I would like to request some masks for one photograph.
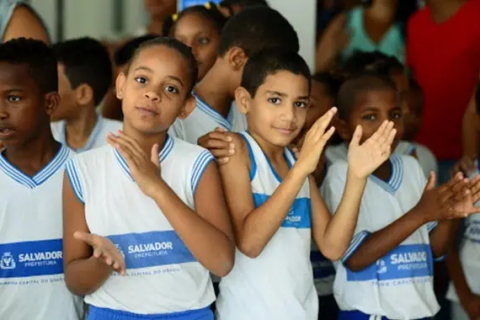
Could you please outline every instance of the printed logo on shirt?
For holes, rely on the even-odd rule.
[[[433,258],[430,245],[418,244],[420,245],[403,245],[399,246],[370,266],[359,272],[352,272],[347,267],[347,281],[370,281],[389,282],[385,285],[402,285],[413,281],[417,278],[429,278],[425,281],[431,281],[430,278],[433,274]]]
[[[24,242],[4,244],[0,244],[0,278],[14,278],[63,274],[63,244],[61,239],[49,240]]]
[[[192,262],[196,262],[196,260],[173,229],[172,231],[160,231],[110,236],[108,237],[116,245],[118,250],[124,257],[127,269],[134,269],[179,264]]]
[[[283,228],[289,228],[306,229],[311,228],[311,210],[310,199],[306,198],[296,198],[294,202],[283,222],[281,226]],[[258,208],[259,207],[268,200],[269,196],[262,194],[253,193],[255,207]]]

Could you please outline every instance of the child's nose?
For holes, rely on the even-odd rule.
[[[157,94],[157,93],[153,91],[150,91],[145,93],[145,97],[151,101],[156,102],[157,102],[161,101],[160,97],[161,96]]]

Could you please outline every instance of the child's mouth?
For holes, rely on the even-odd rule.
[[[152,109],[148,108],[140,107],[136,107],[137,110],[143,115],[152,117],[153,116],[157,116],[158,114],[158,112]]]
[[[0,128],[0,138],[7,138],[14,134],[15,130],[10,128]]]

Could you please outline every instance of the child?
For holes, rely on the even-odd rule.
[[[202,79],[215,62],[217,55],[221,31],[227,20],[218,9],[216,5],[209,2],[202,6],[201,5],[189,7],[179,13],[167,18],[164,24],[163,34],[171,36],[183,42],[187,45],[191,47],[197,61],[199,70],[198,81]]]
[[[335,129],[326,129],[335,112],[334,107],[316,122],[307,134],[297,162],[290,150],[286,148],[295,138],[304,124],[309,104],[310,76],[308,67],[303,59],[295,52],[272,49],[254,55],[247,63],[242,78],[242,86],[236,90],[236,100],[238,108],[247,115],[249,131],[241,134],[242,138],[233,134],[238,152],[220,170],[234,227],[237,248],[235,265],[232,272],[220,282],[220,294],[217,304],[219,320],[252,319],[318,319],[318,301],[314,286],[310,257],[311,239],[312,235],[323,254],[330,259],[337,260],[347,248],[356,224],[356,216],[367,175],[388,157],[390,145],[396,132],[386,123],[373,139],[361,146],[356,143],[361,138],[361,128],[357,130],[349,157],[353,160],[348,174],[349,183],[346,187],[342,205],[336,218],[330,220],[330,216],[318,192],[318,188],[310,175],[315,170],[324,145]]]
[[[113,74],[115,79],[119,73],[124,72],[128,67],[130,61],[133,56],[135,51],[141,44],[145,42],[153,39],[157,37],[157,35],[148,34],[133,39],[127,42],[117,50],[115,51],[113,59],[114,65]],[[113,87],[109,89],[104,100],[102,107],[102,114],[104,118],[112,119],[117,120],[123,120],[123,116],[121,108],[121,101],[117,99],[114,85]]]
[[[362,200],[355,235],[348,250],[337,264],[334,292],[341,311],[338,319],[420,319],[433,317],[439,309],[433,289],[432,281],[433,259],[445,256],[451,236],[452,223],[449,219],[459,218],[476,211],[472,204],[479,196],[480,180],[474,180],[471,188],[460,174],[445,185],[434,190],[435,176],[431,176],[428,184],[417,161],[408,156],[394,155],[369,177]],[[361,124],[366,139],[385,121],[394,121],[397,132],[392,148],[403,138],[403,114],[400,99],[394,83],[390,79],[374,74],[363,74],[351,78],[345,82],[339,92],[337,103],[339,114],[337,129],[345,142],[349,142],[356,127]],[[330,166],[322,189],[322,194],[331,212],[335,212],[342,200],[341,195],[346,183],[347,164],[340,160]]]
[[[70,294],[63,279],[62,248],[62,204],[60,196],[65,163],[72,155],[69,149],[55,141],[50,130],[50,116],[60,103],[57,91],[57,67],[55,57],[51,51],[43,42],[30,39],[18,38],[0,45],[0,93],[2,97],[0,104],[0,142],[6,147],[0,154],[0,319],[33,320],[55,319],[76,320],[82,319],[82,306],[81,299]]]
[[[235,107],[231,108],[234,97],[235,89],[240,86],[241,77],[243,69],[250,56],[264,49],[277,47],[286,48],[296,52],[300,48],[296,32],[287,20],[278,12],[267,7],[253,7],[245,10],[232,17],[225,26],[221,35],[217,60],[205,77],[196,85],[194,94],[198,105],[189,117],[182,121],[177,121],[174,126],[177,136],[188,142],[210,148],[215,145],[216,141],[210,142],[211,138],[216,138],[207,135],[219,127],[224,131],[240,132],[246,130],[246,119]],[[220,143],[225,142],[225,136],[220,134]],[[216,156],[214,148],[210,151]]]
[[[425,177],[429,177],[431,172],[437,173],[437,163],[435,157],[431,151],[424,146],[419,144],[414,141],[420,127],[422,118],[423,98],[422,90],[414,80],[409,80],[405,73],[404,67],[396,58],[387,56],[379,52],[368,53],[364,52],[357,52],[349,59],[345,63],[342,69],[349,76],[361,74],[367,71],[376,73],[382,76],[390,78],[395,84],[398,91],[405,99],[402,100],[405,114],[404,125],[404,139],[398,143],[394,153],[401,155],[410,155],[418,160],[424,172]],[[327,157],[332,160],[338,158],[345,158],[347,153],[345,145],[341,144],[327,149]]]
[[[122,122],[106,119],[96,112],[96,108],[102,101],[109,88],[112,81],[112,70],[108,50],[99,41],[89,38],[80,38],[59,43],[52,46],[58,61],[59,92],[61,97],[59,109],[52,115],[52,131],[55,138],[78,152],[82,152],[105,145],[108,132],[121,130]]]
[[[174,318],[180,320],[200,319],[211,320],[213,315],[209,308],[215,297],[208,271],[222,277],[228,274],[234,264],[234,241],[218,174],[212,155],[207,150],[167,136],[167,130],[178,116],[185,117],[194,106],[191,90],[197,78],[197,68],[194,56],[186,45],[172,38],[158,38],[143,44],[135,53],[126,74],[122,73],[117,78],[117,94],[122,103],[125,116],[123,129],[118,136],[111,135],[109,139],[113,147],[107,146],[81,154],[67,164],[68,177],[64,178],[64,252],[66,281],[71,291],[85,296],[85,301],[90,305],[89,320]]]

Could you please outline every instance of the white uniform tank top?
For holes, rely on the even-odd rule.
[[[383,181],[372,175],[368,179],[363,195],[355,234],[348,249],[340,261],[335,262],[336,272],[334,287],[334,294],[340,309],[344,311],[360,311],[364,314],[391,319],[420,319],[433,317],[439,309],[433,288],[433,265],[434,261],[429,240],[429,234],[438,224],[433,222],[421,227],[390,252],[361,271],[353,272],[344,265],[369,235],[387,226],[400,218],[414,207],[420,199],[427,181],[417,160],[411,157],[394,155],[389,158],[392,166],[392,175],[388,182]],[[330,167],[322,188],[322,194],[330,212],[334,213],[338,208],[346,182],[348,162],[339,160]]]
[[[59,319],[66,320],[78,320],[83,318],[83,306],[82,299],[71,294],[64,283],[63,264],[62,194],[62,188],[66,162],[73,154],[67,147],[62,146],[50,163],[33,177],[27,176],[12,165],[0,154],[0,319],[31,320]]]
[[[154,200],[144,195],[131,176],[126,162],[116,150],[108,145],[79,155],[69,162],[67,169],[76,195],[85,205],[85,215],[90,232],[110,238],[124,256],[127,268],[127,276],[122,277],[114,272],[99,289],[84,298],[86,302],[96,307],[139,314],[151,314],[162,315],[206,308],[214,301],[215,297],[208,270],[197,261],[177,234]],[[207,150],[168,136],[159,157],[162,177],[179,198],[191,208],[195,210],[194,193],[205,169],[214,158]]]
[[[317,319],[318,313],[318,300],[314,286],[312,268],[310,261],[311,237],[311,215],[309,183],[307,178],[281,227],[275,234],[259,256],[253,260],[236,249],[235,264],[233,270],[220,283],[220,294],[217,301],[217,319],[222,320],[263,320],[267,319],[284,320],[300,319],[305,320]],[[274,192],[280,186],[281,180],[259,145],[248,133],[242,133],[249,147],[251,166],[250,176],[253,196],[256,208],[261,206]],[[285,154],[286,159],[292,167],[295,161],[292,151],[286,149]]]

